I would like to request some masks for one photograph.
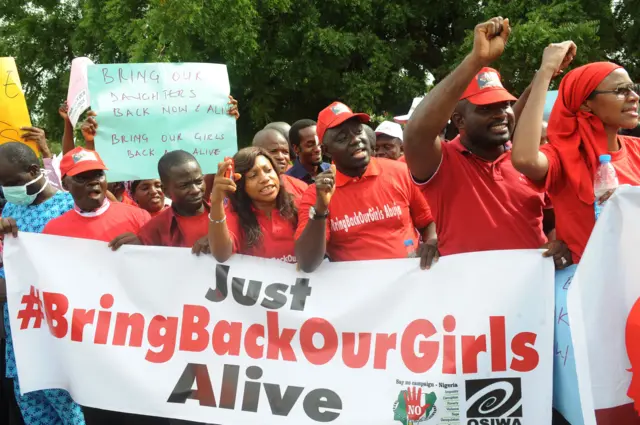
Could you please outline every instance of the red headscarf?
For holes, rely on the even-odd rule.
[[[607,136],[601,120],[592,113],[580,110],[580,106],[586,101],[588,97],[609,74],[622,66],[607,62],[596,62],[574,69],[565,76],[560,84],[558,97],[552,110],[548,123],[547,131],[549,142],[558,152],[562,165],[563,170],[568,179],[570,184],[583,202],[591,204],[595,201],[593,182],[595,171],[599,165],[599,155],[608,153]],[[581,153],[581,147],[586,154],[586,162]]]

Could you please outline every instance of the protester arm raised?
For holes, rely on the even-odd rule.
[[[413,176],[420,181],[425,181],[431,178],[438,168],[441,162],[442,156],[441,140],[438,136],[447,123],[464,91],[473,78],[482,68],[490,63],[501,55],[511,30],[508,19],[496,17],[475,27],[473,50],[454,71],[428,93],[415,110],[406,126],[404,133],[404,149],[406,161]]]
[[[64,122],[64,128],[62,144],[62,149],[63,155],[75,148],[74,135],[74,129],[68,115],[68,105],[66,101],[59,107],[59,114]]]
[[[217,172],[214,181],[210,199],[211,205],[209,216],[208,241],[211,252],[218,262],[225,262],[230,258],[233,252],[233,245],[227,224],[227,219],[224,201],[227,196],[238,189],[234,180],[241,177],[237,174],[231,178],[225,176],[226,171],[232,166],[232,159],[227,159],[223,162],[219,163]]]
[[[328,230],[327,223],[331,198],[335,192],[335,166],[332,164],[331,168],[317,175],[315,182],[315,194],[310,188],[303,196],[298,216],[298,229],[296,233],[295,250],[296,256],[300,269],[308,273],[314,271],[322,262],[326,253]],[[310,212],[312,207],[314,211],[312,215]],[[314,220],[309,216],[314,215]]]
[[[552,79],[566,68],[576,55],[576,45],[570,41],[557,44],[552,44],[545,49],[541,67],[534,78],[530,96],[524,108],[513,137],[512,162],[515,168],[533,181],[539,182],[544,180],[549,170],[549,162],[546,156],[539,150],[542,128],[542,124],[547,93]]]

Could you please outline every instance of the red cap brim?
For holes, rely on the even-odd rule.
[[[481,106],[486,105],[497,103],[513,101],[517,101],[518,100],[505,89],[501,87],[497,87],[492,89],[484,90],[466,98],[472,104]]]
[[[363,113],[343,113],[335,116],[334,120],[333,120],[327,125],[326,129],[334,128],[349,120],[353,118],[357,118],[363,123],[368,123],[370,120],[370,115]]]
[[[89,171],[101,170],[105,171],[109,169],[103,164],[99,163],[95,161],[85,161],[79,163],[70,169],[64,176],[73,176]]]

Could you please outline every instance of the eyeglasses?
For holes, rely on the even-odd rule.
[[[609,90],[603,91],[595,90],[590,94],[589,98],[592,98],[600,94],[614,94],[620,99],[626,99],[633,91],[636,95],[640,94],[640,84],[636,83],[618,87],[614,90]]]

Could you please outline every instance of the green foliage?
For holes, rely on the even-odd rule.
[[[595,60],[612,59],[624,64],[636,78],[640,69],[640,50],[635,46],[640,39],[639,0],[622,0],[613,10],[610,2],[599,0],[463,0],[448,2],[432,0],[115,0],[40,0],[28,2],[0,0],[0,56],[15,56],[34,122],[45,129],[52,139],[62,138],[62,122],[57,113],[58,105],[65,99],[71,60],[77,56],[88,56],[98,63],[179,61],[227,63],[233,95],[239,100],[241,116],[238,126],[240,144],[249,143],[255,131],[271,121],[280,120],[291,122],[301,118],[314,118],[321,109],[334,100],[344,101],[355,109],[388,117],[406,113],[413,98],[427,91],[427,72],[441,80],[470,50],[473,28],[477,23],[497,15],[511,18],[513,36],[502,59],[494,65],[502,74],[508,87],[518,94],[527,86],[539,64],[544,46],[571,38],[579,45],[578,64]]]
[[[499,61],[491,65],[501,72],[505,86],[518,95],[527,87],[540,65],[544,48],[551,43],[572,39],[578,46],[578,54],[572,66],[580,65],[590,62],[610,59],[611,51],[606,46],[615,45],[610,23],[613,18],[611,7],[600,7],[607,2],[597,1],[598,6],[592,5],[592,0],[557,0],[551,1],[537,0],[522,0],[507,2],[493,0],[487,5],[485,19],[498,15],[509,17],[513,29],[505,52]],[[473,41],[473,31],[469,30],[462,46],[456,52],[455,60],[446,66],[449,71],[458,64],[471,49]],[[602,22],[609,24],[608,30],[601,30]],[[600,16],[594,15],[594,10],[599,12]]]

